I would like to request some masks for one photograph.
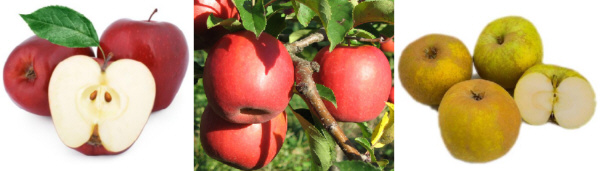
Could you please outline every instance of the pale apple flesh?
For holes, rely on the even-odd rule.
[[[147,121],[153,107],[156,90],[154,79],[148,68],[140,62],[128,59],[122,59],[111,63],[103,73],[100,64],[93,59],[85,56],[72,56],[58,64],[50,80],[49,89],[49,101],[53,121],[58,134],[63,143],[69,147],[76,148],[87,144],[95,146],[101,146],[109,152],[120,152],[125,150],[135,142]]]
[[[595,94],[590,84],[583,78],[579,76],[574,76],[565,78],[560,76],[552,75],[546,75],[542,73],[531,73],[523,76],[518,83],[515,89],[515,100],[522,114],[523,120],[532,125],[541,125],[553,118],[556,123],[562,127],[571,129],[580,127],[589,121],[593,115],[595,108]]]

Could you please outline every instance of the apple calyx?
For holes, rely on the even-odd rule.
[[[31,81],[35,80],[36,77],[37,79],[37,76],[34,69],[33,64],[34,63],[30,64],[26,71],[25,76],[29,81]]]
[[[428,47],[430,48],[426,48],[424,52],[425,52],[425,54],[428,58],[429,59],[435,59],[437,56],[437,48],[433,47]]]
[[[502,35],[496,38],[498,45],[502,45],[504,42],[504,37],[506,36]]]
[[[486,93],[477,93],[472,90],[471,89],[472,98],[477,101],[479,101],[483,99],[485,94]]]
[[[158,13],[156,12],[158,11],[156,7],[155,9],[152,13],[147,21],[147,22],[151,22],[151,19],[155,13]]]

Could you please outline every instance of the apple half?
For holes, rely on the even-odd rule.
[[[558,66],[552,65],[539,64],[532,67],[525,72],[518,82],[514,91],[514,98],[521,112],[523,120],[532,125],[540,125],[552,120],[562,127],[571,129],[581,127],[590,120],[594,113],[596,103],[595,100],[595,94],[589,82],[580,74],[570,69]]]
[[[52,118],[57,132],[62,142],[67,146],[87,155],[96,155],[117,154],[126,150],[136,141],[147,121],[153,106],[156,92],[155,81],[149,69],[143,63],[129,59],[123,59],[101,65],[102,60],[80,55],[76,55],[68,58],[59,63],[52,74],[49,85],[49,101]]]

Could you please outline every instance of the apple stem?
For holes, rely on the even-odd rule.
[[[98,46],[98,47],[102,54],[103,59],[107,58],[106,57],[105,53],[101,47],[102,46]],[[98,55],[99,55],[99,54],[98,53]]]
[[[150,22],[152,17],[153,17],[154,14],[158,11],[156,7],[155,9],[152,13],[147,21]]]
[[[105,59],[104,57],[104,62],[101,68],[101,71],[104,72],[105,72],[106,69],[108,65],[109,60],[113,57],[113,53],[111,51]]]

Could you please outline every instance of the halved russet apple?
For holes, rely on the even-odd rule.
[[[87,155],[95,155],[118,154],[129,148],[137,139],[149,118],[154,102],[156,90],[155,82],[152,74],[146,66],[140,62],[128,59],[123,59],[108,63],[103,63],[101,59],[94,59],[86,56],[76,55],[68,58],[58,64],[54,71],[49,84],[49,101],[52,118],[57,132],[62,142],[67,146],[75,149]]]
[[[577,128],[588,122],[594,114],[596,104],[595,99],[595,94],[589,82],[582,76],[578,73],[570,69],[553,65],[546,65],[540,64],[532,67],[525,72],[518,82],[514,91],[514,98],[521,112],[523,120],[532,125],[538,125],[546,123],[550,119],[554,119],[559,126],[566,128]]]

